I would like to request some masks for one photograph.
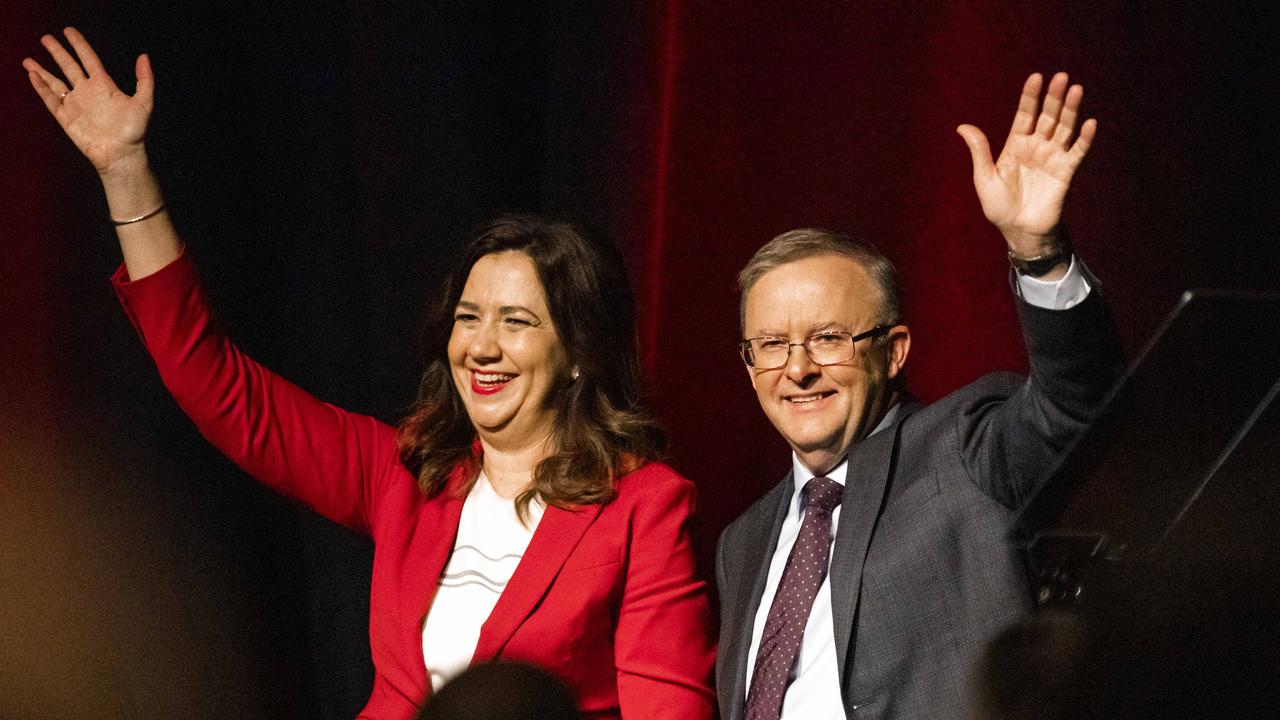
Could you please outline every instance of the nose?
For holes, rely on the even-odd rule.
[[[810,357],[803,344],[795,343],[788,348],[788,359],[785,369],[785,375],[799,386],[804,387],[813,382],[819,374],[821,366],[817,365]]]
[[[501,360],[502,352],[498,338],[498,329],[491,323],[482,323],[474,332],[468,345],[468,353],[475,362],[483,364]]]

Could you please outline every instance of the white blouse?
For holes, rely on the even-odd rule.
[[[464,502],[455,543],[422,628],[423,656],[433,691],[466,669],[471,663],[481,629],[515,570],[545,510],[545,506],[536,500],[530,503],[528,510],[528,526],[522,525],[515,512],[514,499],[504,499],[496,493],[482,472]]]

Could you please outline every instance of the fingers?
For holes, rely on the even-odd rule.
[[[1068,83],[1068,75],[1064,72],[1059,72],[1054,75],[1050,82],[1043,101],[1041,112],[1036,124],[1036,132],[1047,139],[1052,138],[1058,123],[1063,106]]]
[[[41,43],[49,53],[62,72],[69,86],[73,89],[85,79],[85,75],[81,67],[52,35],[46,35],[41,38]]]
[[[956,132],[961,136],[969,149],[972,159],[974,178],[980,178],[988,177],[995,170],[988,140],[983,132],[974,125],[964,124],[956,128]]]
[[[1097,122],[1092,120],[1087,137],[1083,125],[1076,143],[1072,144],[1071,139],[1075,131],[1084,92],[1080,84],[1070,85],[1068,73],[1058,72],[1053,75],[1045,90],[1042,103],[1037,101],[1044,79],[1039,73],[1034,73],[1028,77],[1024,85],[1015,117],[1010,130],[1010,139],[1017,135],[1038,135],[1077,155],[1077,160],[1083,157],[1091,143]]]
[[[142,53],[135,62],[135,72],[137,80],[137,85],[134,97],[145,105],[149,111],[153,106],[154,88],[154,76],[148,55]]]
[[[29,57],[23,60],[23,67],[28,71],[29,75],[35,75],[41,79],[45,86],[59,98],[70,90],[65,83],[55,75],[46,70],[37,62]]]
[[[1077,165],[1081,162],[1089,150],[1096,134],[1097,124],[1097,119],[1090,118],[1084,122],[1080,130],[1079,136],[1068,152],[1072,157],[1073,162]]]
[[[1030,134],[1034,126],[1038,101],[1043,79],[1039,73],[1034,73],[1027,78],[1024,84],[1015,116],[1010,129],[1010,136],[1017,134]]]
[[[88,76],[105,72],[102,64],[95,52],[81,33],[73,27],[64,28],[64,33]]]
[[[1068,144],[1075,127],[1079,108],[1083,95],[1083,86],[1076,84],[1069,88],[1057,127],[1053,135],[1054,142],[1065,148]]]
[[[40,73],[29,69],[28,74],[30,83],[50,113],[56,116],[62,101],[61,96],[65,91],[52,89],[44,76]],[[27,61],[24,61],[24,67],[27,67]]]

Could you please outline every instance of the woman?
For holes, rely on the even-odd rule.
[[[410,718],[430,691],[475,662],[497,658],[537,663],[568,683],[587,717],[698,718],[713,714],[712,651],[705,586],[695,574],[687,526],[693,503],[693,485],[655,460],[662,434],[642,409],[630,295],[618,259],[571,227],[528,217],[504,217],[478,230],[428,326],[432,358],[422,380],[419,403],[399,430],[321,402],[250,360],[228,341],[214,322],[148,165],[144,144],[155,82],[146,55],[136,61],[137,93],[120,93],[83,36],[69,27],[65,33],[75,57],[50,35],[41,40],[63,74],[59,78],[28,57],[23,64],[38,95],[101,177],[125,261],[113,279],[120,299],[171,392],[206,437],[253,476],[338,522],[367,533],[375,540],[369,633],[376,671],[372,695],[361,718]]]

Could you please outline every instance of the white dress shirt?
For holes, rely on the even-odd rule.
[[[829,572],[813,603],[783,703],[781,720],[842,720],[846,717],[840,689],[832,613]],[[748,652],[745,686],[749,692],[761,636],[788,557],[799,533],[805,509],[801,496],[804,485],[815,476],[793,452],[793,493],[787,514],[780,529],[777,547],[771,559],[765,586],[753,625],[751,643]],[[1066,275],[1057,281],[1045,281],[1015,273],[1015,289],[1028,304],[1048,309],[1066,310],[1084,300],[1091,290],[1083,265],[1073,257]],[[848,460],[842,460],[826,477],[842,485],[846,482]],[[895,404],[870,434],[874,434],[892,425],[899,408]],[[831,540],[836,536],[842,505],[832,511]]]
[[[468,668],[477,646],[481,629],[491,613],[521,559],[546,507],[536,499],[528,505],[528,525],[522,523],[516,513],[514,499],[499,496],[482,471],[464,501],[454,546],[422,628],[423,656],[433,692]]]

